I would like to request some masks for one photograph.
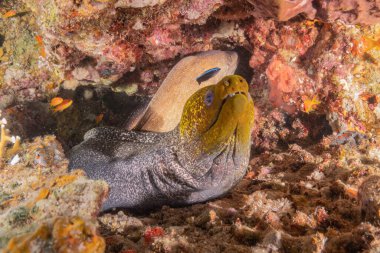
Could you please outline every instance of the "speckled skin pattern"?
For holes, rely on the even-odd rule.
[[[250,152],[251,132],[253,126],[254,112],[253,102],[248,92],[248,84],[243,78],[237,75],[224,77],[218,84],[202,88],[190,97],[184,107],[180,124],[175,130],[165,133],[139,132],[108,127],[96,128],[87,132],[82,143],[73,148],[71,153],[69,169],[83,168],[90,179],[103,179],[110,185],[110,196],[103,206],[103,210],[118,207],[134,211],[147,211],[164,205],[179,206],[202,202],[221,196],[231,189],[245,174],[249,159]]]

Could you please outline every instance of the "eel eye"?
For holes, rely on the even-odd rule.
[[[230,86],[230,81],[229,80],[225,80],[224,83],[225,86],[228,87]]]
[[[214,94],[212,90],[208,90],[206,94],[204,99],[205,105],[209,107],[209,105],[210,107],[212,103],[214,98]]]

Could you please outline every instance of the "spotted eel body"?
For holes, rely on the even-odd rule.
[[[147,211],[164,205],[179,206],[202,202],[221,196],[231,189],[244,175],[249,161],[251,136],[254,113],[253,101],[248,92],[248,83],[237,74],[225,77],[215,85],[204,87],[193,94],[187,101],[184,107],[179,125],[172,131],[164,133],[130,131],[108,127],[96,128],[87,132],[82,143],[72,149],[69,167],[71,169],[81,168],[85,170],[89,178],[105,180],[110,185],[110,196],[103,206],[104,210],[116,207],[124,208],[133,211]]]

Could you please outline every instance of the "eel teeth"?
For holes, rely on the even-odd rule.
[[[222,99],[226,99],[228,97],[233,97],[238,94],[246,95],[245,94],[243,91],[239,91],[237,92],[225,95],[226,96]]]
[[[244,92],[240,91],[230,94],[227,95],[231,97],[232,97],[238,94],[240,94],[244,95]]]

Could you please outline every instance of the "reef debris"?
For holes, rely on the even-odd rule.
[[[7,162],[8,160],[12,158],[11,164],[18,163],[16,162],[19,158],[16,154],[20,149],[20,147],[21,141],[19,136],[9,136],[8,134],[9,130],[7,129],[6,128],[7,121],[5,118],[1,118],[2,114],[1,109],[0,112],[0,163],[0,168],[1,170],[4,166],[3,164]],[[10,144],[12,144],[10,148],[8,148],[8,144],[12,143]],[[13,156],[16,155],[15,157]]]
[[[104,243],[95,231],[96,224],[95,219],[108,192],[108,187],[105,182],[88,180],[82,171],[75,171],[67,173],[67,163],[61,146],[54,136],[38,137],[31,141],[25,142],[21,146],[19,142],[8,151],[8,155],[16,146],[18,161],[13,163],[14,158],[9,162],[2,163],[0,177],[0,247],[7,252],[18,252],[37,247],[41,252],[50,247],[52,241],[57,249],[67,250],[85,246],[91,252],[104,250]],[[67,239],[73,236],[72,245],[67,245]],[[69,229],[68,224],[72,224],[73,229]]]
[[[254,156],[251,162],[253,177],[243,179],[235,189],[224,198],[205,203],[182,208],[164,207],[160,210],[142,216],[119,212],[115,214],[108,213],[100,217],[101,229],[106,238],[108,252],[117,252],[122,249],[126,250],[158,252],[175,252],[179,250],[183,252],[249,252],[253,250],[260,252],[276,251],[283,252],[347,252],[355,241],[355,252],[376,252],[380,238],[378,232],[378,201],[376,197],[379,168],[379,161],[369,158],[367,149],[380,148],[369,140],[365,140],[355,147],[348,143],[340,145],[327,145],[325,141],[304,148],[294,143],[289,149],[266,152]],[[345,186],[359,190],[359,199],[347,193]],[[149,236],[155,233],[159,236]],[[148,244],[146,237],[148,231],[148,238]]]
[[[88,252],[101,253],[105,251],[105,242],[103,238],[97,235],[96,228],[93,223],[84,220],[78,217],[74,217],[70,218],[66,217],[58,217],[50,224],[40,224],[34,231],[21,236],[13,237],[3,251],[5,253],[27,252],[31,252],[53,250],[56,252]]]

